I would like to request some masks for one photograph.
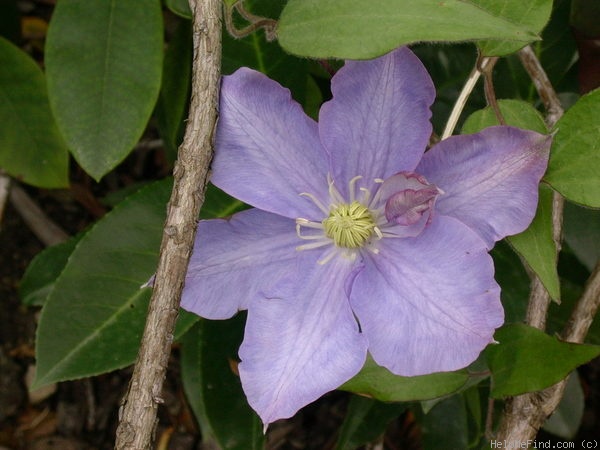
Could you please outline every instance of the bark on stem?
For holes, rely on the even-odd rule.
[[[194,55],[190,112],[184,140],[179,149],[178,160],[174,169],[174,185],[169,204],[151,302],[138,357],[126,397],[120,410],[120,421],[116,435],[116,449],[146,450],[151,448],[156,419],[157,406],[162,402],[161,396],[184,279],[195,235],[197,219],[200,207],[203,202],[209,167],[212,156],[213,136],[217,118],[221,59],[221,0],[190,0],[193,18]]]
[[[538,431],[549,415],[553,413],[562,398],[566,383],[566,379],[542,391],[529,393],[508,399],[505,406],[504,415],[497,434],[497,440],[524,443],[529,442],[536,437]],[[598,264],[588,280],[583,294],[576,305],[561,337],[567,342],[583,343],[592,321],[600,305],[600,264]],[[556,94],[531,47],[527,46],[519,52],[519,57],[534,83],[547,111],[546,123],[552,128],[564,113]],[[527,314],[527,323],[544,330],[550,298],[538,277],[534,276]],[[561,242],[563,198],[556,192],[553,198],[553,237],[559,251]]]

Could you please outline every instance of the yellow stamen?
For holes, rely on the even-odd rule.
[[[348,248],[357,248],[363,246],[375,232],[376,224],[369,209],[357,201],[354,201],[348,204],[344,203],[331,210],[328,217],[322,221],[324,229],[326,235],[333,240],[336,246]]]

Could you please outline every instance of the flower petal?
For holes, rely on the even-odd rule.
[[[212,165],[213,171],[211,181],[227,193],[255,207],[291,218],[304,217],[308,219],[315,219],[323,216],[314,203],[298,194],[308,192],[327,204],[328,195],[327,174],[328,157],[319,141],[317,124],[304,113],[300,105],[291,98],[289,91],[259,72],[244,67],[231,75],[223,77],[220,105],[220,115],[217,128],[215,156]]]
[[[319,252],[302,252],[296,272],[297,276],[286,286],[282,286],[266,298],[253,303],[249,309],[244,340],[239,353],[241,360],[239,370],[243,387],[250,404],[257,412],[266,426],[273,421],[293,416],[299,409],[339,386],[356,374],[363,366],[366,356],[366,342],[351,311],[345,291],[345,285],[354,268],[353,262],[343,258],[335,258],[324,266],[316,263]]]
[[[435,97],[435,89],[427,72],[418,58],[408,48],[401,48],[379,58],[368,61],[348,61],[333,78],[331,85],[333,99],[322,106],[319,119],[319,130],[323,144],[331,154],[332,174],[338,188],[347,196],[347,184],[354,176],[361,175],[368,188],[374,178],[386,178],[395,173],[404,170],[413,171],[421,157],[430,137],[432,128],[429,120],[431,116],[430,107]]]
[[[437,198],[435,212],[456,217],[470,227],[484,239],[488,248],[503,237],[521,232],[529,225],[535,214],[538,197],[538,184],[546,169],[552,137],[512,127],[491,127],[473,135],[453,136],[441,142],[425,154],[416,171],[446,192]]]
[[[416,238],[382,240],[378,254],[366,256],[365,267],[356,277],[351,294],[351,304],[369,344],[369,351],[377,363],[400,375],[411,376],[459,369],[473,362],[485,346],[492,341],[493,331],[503,323],[503,312],[500,300],[500,290],[493,277],[493,263],[482,240],[465,225],[453,218],[436,216],[428,227]]]
[[[219,219],[200,221],[194,248],[189,265],[182,297],[182,308],[209,319],[224,319],[233,316],[238,310],[247,309],[249,304],[264,296],[264,291],[288,276],[299,253],[295,248],[301,242],[297,236],[293,220],[256,209],[251,209],[236,214],[229,220]]]

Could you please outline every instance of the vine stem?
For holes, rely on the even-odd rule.
[[[162,403],[162,389],[169,357],[182,289],[195,235],[198,215],[204,196],[213,149],[213,137],[217,119],[221,58],[221,23],[222,0],[190,0],[193,17],[194,52],[190,111],[184,139],[180,147],[174,170],[174,185],[169,203],[152,296],[138,356],[125,398],[120,409],[115,448],[119,450],[149,450],[152,446],[158,405]]]
[[[505,405],[504,412],[496,438],[498,441],[526,443],[533,440],[549,415],[553,413],[562,398],[566,384],[566,379],[542,391],[529,393],[509,398]],[[562,340],[575,343],[583,343],[593,319],[600,306],[600,263],[598,263],[587,281],[583,294],[577,303],[561,335]],[[519,58],[533,81],[547,111],[546,121],[549,127],[553,127],[563,114],[563,110],[556,94],[537,57],[529,45],[519,52]],[[530,325],[544,330],[550,301],[550,297],[538,277],[534,277],[527,312],[527,321]],[[553,200],[553,238],[556,244],[556,252],[560,251],[564,199],[556,191]]]
[[[468,99],[481,75],[486,68],[492,61],[494,64],[496,59],[486,57],[478,58],[478,59],[456,101],[449,117],[440,140],[444,140],[452,135]]]

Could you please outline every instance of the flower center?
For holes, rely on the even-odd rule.
[[[323,228],[326,235],[334,241],[335,245],[339,247],[352,248],[362,247],[369,239],[373,235],[376,223],[369,209],[357,201],[349,203],[343,203],[330,210],[329,216],[322,221]]]

